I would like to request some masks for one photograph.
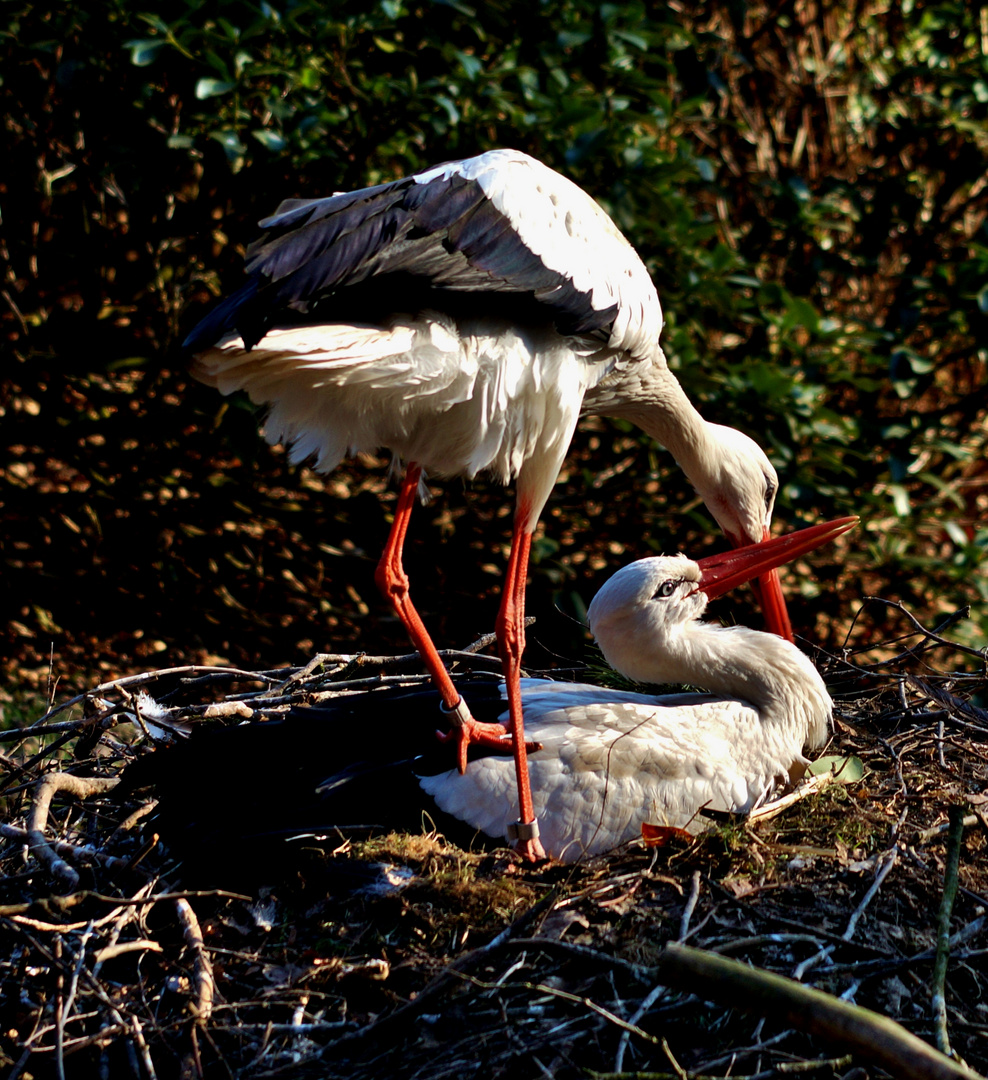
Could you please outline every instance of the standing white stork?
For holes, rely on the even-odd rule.
[[[520,680],[526,730],[540,743],[529,758],[534,803],[546,852],[562,862],[605,852],[640,835],[643,823],[698,831],[703,811],[749,812],[778,784],[803,771],[806,750],[821,748],[828,736],[832,704],[820,674],[796,646],[773,634],[700,622],[708,601],[747,579],[809,550],[852,526],[856,519],[847,518],[695,562],[681,556],[643,559],[620,570],[602,587],[590,607],[590,626],[609,664],[639,682],[692,684],[711,692],[659,696],[535,678]],[[418,829],[424,812],[451,836],[482,831],[497,840],[509,836],[519,808],[510,748],[476,747],[467,773],[457,770],[453,748],[430,741],[434,706],[422,690],[388,689],[342,695],[320,707],[294,709],[286,719],[228,728],[194,729],[190,741],[141,758],[124,776],[124,790],[154,782],[160,799],[155,828],[178,851],[214,875],[217,849],[237,864],[245,850],[255,862],[262,847],[276,860],[287,839],[349,835],[369,830]],[[504,714],[505,684],[459,680],[474,715],[495,719]],[[368,741],[366,731],[372,724],[387,737]]]
[[[225,394],[245,389],[254,402],[269,405],[266,438],[289,443],[293,462],[315,457],[315,469],[328,473],[348,453],[385,447],[407,464],[392,527],[376,575],[437,684],[459,741],[462,768],[468,743],[496,739],[505,730],[473,721],[411,602],[401,556],[410,513],[424,474],[472,477],[482,471],[517,486],[513,536],[496,629],[507,684],[519,796],[518,849],[531,858],[541,854],[528,781],[519,681],[524,638],[524,594],[531,539],[582,412],[627,418],[671,451],[733,545],[758,542],[767,537],[778,481],[771,463],[754,442],[736,430],[703,421],[670,371],[658,342],[663,318],[656,291],[642,261],[608,216],[576,185],[520,151],[497,150],[385,184],[314,200],[288,200],[260,225],[265,231],[246,251],[247,284],[214,308],[184,343],[195,356],[193,374]],[[774,572],[760,581],[760,597],[770,629],[792,639],[781,588]]]

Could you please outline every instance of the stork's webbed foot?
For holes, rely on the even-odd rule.
[[[437,737],[444,743],[456,740],[457,761],[459,771],[462,775],[466,771],[469,746],[474,745],[509,753],[512,747],[510,726],[499,723],[486,723],[477,721],[473,718],[462,696],[457,705],[451,709],[442,707],[442,711],[448,716],[452,725],[452,730],[448,732],[437,732]],[[533,753],[542,749],[542,743],[534,742],[526,742],[526,752]]]

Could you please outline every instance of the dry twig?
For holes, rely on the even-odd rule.
[[[194,911],[185,898],[178,898],[176,902],[176,908],[186,942],[195,955],[194,967],[196,994],[196,1001],[191,1007],[198,1025],[205,1025],[209,1020],[212,1012],[215,989],[215,981],[211,962],[205,946],[201,929]]]
[[[56,792],[66,792],[82,799],[107,792],[119,783],[118,778],[85,778],[66,773],[49,773],[40,780],[36,788],[33,804],[26,831],[30,852],[44,864],[51,875],[62,882],[71,890],[77,889],[79,882],[78,872],[49,844],[44,835],[51,801]]]

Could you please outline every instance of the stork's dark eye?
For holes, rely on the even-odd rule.
[[[660,584],[653,595],[653,598],[667,598],[672,595],[675,591],[678,583],[672,580],[668,580]]]
[[[766,478],[765,504],[767,510],[771,512],[777,492],[777,488],[774,482],[767,477]]]

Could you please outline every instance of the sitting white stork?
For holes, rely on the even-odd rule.
[[[660,696],[540,679],[521,680],[526,730],[540,745],[529,756],[533,801],[546,853],[562,861],[605,852],[641,834],[643,824],[696,830],[705,811],[747,812],[806,764],[805,751],[820,748],[828,737],[832,703],[818,671],[796,646],[773,634],[699,621],[710,598],[839,534],[857,521],[851,517],[693,563],[682,556],[643,559],[620,570],[600,589],[589,610],[590,626],[609,664],[636,681],[692,684],[709,692]],[[433,714],[422,692],[390,689],[343,695],[324,707],[295,709],[285,720],[195,732],[187,743],[145,757],[125,775],[125,788],[153,781],[159,789],[161,816],[153,827],[201,862],[212,861],[201,849],[214,836],[218,847],[256,852],[258,842],[316,832],[340,838],[355,830],[418,828],[424,811],[447,831],[457,823],[497,839],[508,838],[519,808],[510,748],[474,747],[466,774],[457,769],[453,748],[428,743]],[[505,684],[459,681],[474,713],[494,719],[504,710]],[[384,737],[367,739],[370,726]]]
[[[541,853],[527,777],[519,678],[524,639],[524,596],[531,539],[582,412],[627,418],[671,451],[733,545],[753,544],[767,537],[778,483],[774,468],[755,443],[737,430],[703,421],[672,374],[658,342],[663,321],[657,293],[642,261],[608,216],[575,184],[523,153],[497,150],[373,187],[319,199],[284,201],[246,254],[247,283],[205,317],[186,340],[196,377],[226,393],[244,389],[254,402],[269,405],[266,438],[289,443],[293,462],[314,458],[317,471],[329,472],[349,453],[386,448],[407,464],[394,519],[376,577],[436,682],[459,741],[462,768],[468,742],[499,737],[503,730],[473,721],[410,599],[401,557],[409,516],[424,475],[472,477],[483,471],[517,486],[513,538],[496,627],[507,686],[519,793],[518,848],[532,858]],[[768,627],[791,640],[792,632],[775,572],[761,579],[759,592]]]
[[[709,600],[760,571],[789,546],[786,558],[837,535],[856,523],[854,517],[817,526],[755,546],[693,562],[683,556],[645,558],[622,568],[605,583],[590,605],[587,620],[609,666],[637,683],[688,684],[710,692],[659,697],[578,685],[524,679],[522,696],[527,735],[541,746],[528,756],[534,804],[546,853],[562,861],[605,852],[641,834],[642,823],[694,830],[703,811],[750,812],[781,782],[802,773],[807,761],[803,751],[821,748],[828,738],[832,703],[821,677],[809,659],[793,644],[776,635],[738,626],[724,627],[700,621]],[[516,808],[511,772],[504,759],[489,755],[473,763],[464,776],[453,770],[420,777],[420,785],[444,812],[493,837],[506,836]]]

